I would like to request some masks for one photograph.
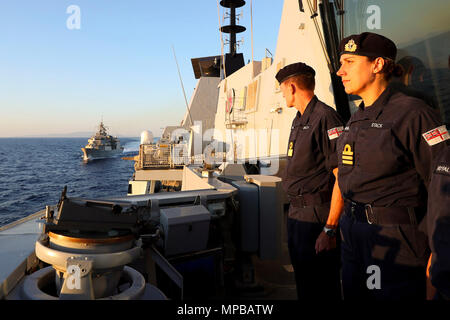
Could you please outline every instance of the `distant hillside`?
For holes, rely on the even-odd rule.
[[[48,138],[55,137],[65,137],[84,138],[88,138],[94,134],[91,132],[72,132],[74,133],[70,133],[62,134],[64,133],[50,134],[44,134],[30,135],[26,135],[22,137],[50,137]]]
[[[89,138],[96,132],[74,132],[72,133],[65,133],[49,134],[31,135],[27,135],[21,137],[28,138],[33,138],[37,137],[42,138]],[[118,135],[119,138],[139,138],[135,136],[128,136]],[[114,133],[113,136],[115,136]]]

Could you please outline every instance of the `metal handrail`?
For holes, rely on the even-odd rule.
[[[141,144],[139,151],[139,157],[137,163],[136,169],[160,169],[167,168],[171,169],[185,165],[190,163],[190,159],[187,154],[186,146],[182,144],[177,144],[170,143],[166,144]]]

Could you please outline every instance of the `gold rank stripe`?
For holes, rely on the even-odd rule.
[[[292,140],[289,144],[288,156],[291,157],[293,156],[293,144]]]
[[[345,164],[349,165],[353,165],[353,152],[350,144],[346,144],[342,153],[342,163]]]

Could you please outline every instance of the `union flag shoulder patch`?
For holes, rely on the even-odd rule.
[[[332,140],[338,138],[342,133],[344,129],[344,127],[342,126],[338,127],[337,127],[327,130],[329,140]]]
[[[431,146],[432,146],[439,143],[444,141],[450,138],[450,136],[447,129],[445,125],[436,128],[422,134],[423,137],[427,143]]]

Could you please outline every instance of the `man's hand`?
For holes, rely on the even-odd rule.
[[[344,207],[344,201],[338,185],[338,168],[334,168],[333,173],[335,177],[335,181],[332,193],[330,208],[330,210],[325,227],[328,228],[333,229],[337,228],[339,221],[341,215]],[[319,235],[316,241],[315,248],[317,254],[324,250],[330,250],[336,248],[336,235],[332,237],[328,236],[323,230]]]
[[[324,250],[330,250],[336,248],[336,237],[331,237],[327,235],[323,230],[319,235],[316,241],[315,247],[316,253],[317,254]]]

